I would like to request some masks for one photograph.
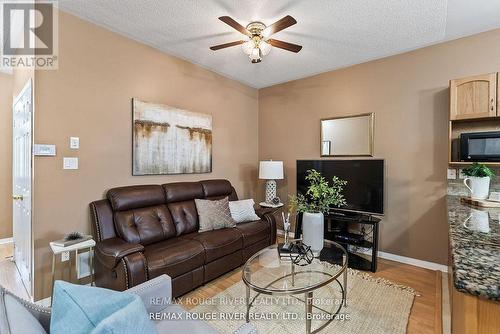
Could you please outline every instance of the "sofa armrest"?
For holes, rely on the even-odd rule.
[[[271,215],[277,210],[273,208],[269,208],[261,207],[255,209],[255,213],[262,219],[263,219],[265,215]]]
[[[124,292],[135,294],[139,296],[142,300],[145,306],[148,313],[155,313],[160,312],[172,303],[172,289],[171,278],[164,274],[153,279],[145,282],[129,289]]]
[[[34,333],[33,329],[37,327],[41,326],[45,332],[49,333],[50,327],[51,309],[20,298],[16,296],[4,288],[0,286],[0,333],[24,333],[30,330],[30,333]],[[34,319],[26,316],[30,312]]]
[[[257,216],[258,216],[264,221],[268,222],[270,225],[271,231],[270,240],[270,244],[274,244],[276,241],[277,227],[276,222],[276,218],[274,214],[278,211],[274,208],[259,208],[255,209]]]
[[[144,246],[137,244],[129,243],[119,238],[112,238],[97,242],[96,249],[96,256],[98,256],[103,264],[110,269],[113,269],[121,260],[123,258],[129,255],[139,252],[141,253],[144,252]]]

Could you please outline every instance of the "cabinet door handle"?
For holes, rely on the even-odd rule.
[[[491,111],[494,111],[494,98],[491,98]]]

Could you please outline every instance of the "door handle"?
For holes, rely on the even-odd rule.
[[[16,200],[21,200],[22,201],[23,200],[23,196],[21,195],[13,195],[13,199]]]

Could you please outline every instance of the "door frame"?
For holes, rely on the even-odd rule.
[[[31,268],[30,269],[31,278],[29,287],[25,287],[26,291],[32,302],[34,301],[34,239],[33,235],[34,205],[34,156],[33,152],[34,146],[34,124],[35,118],[34,87],[34,82],[33,78],[29,78],[18,94],[13,98],[12,107],[12,113],[13,117],[12,122],[12,129],[14,129],[14,106],[24,94],[27,89],[31,88],[31,150],[30,157],[31,179],[31,196],[30,231],[30,253],[31,258],[30,263]],[[14,152],[12,152],[12,167],[14,166]],[[14,145],[13,140],[10,145]],[[12,177],[14,172],[12,168]],[[12,191],[14,185],[12,183]],[[11,224],[15,224],[13,220]],[[24,287],[24,282],[22,282],[22,283]],[[17,264],[16,269],[17,271]]]

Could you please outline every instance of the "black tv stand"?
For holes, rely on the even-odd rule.
[[[355,269],[376,272],[377,266],[378,238],[378,224],[381,219],[372,215],[353,212],[341,211],[332,211],[325,215],[324,233],[326,241],[334,241],[342,245],[348,251],[348,266]],[[365,249],[370,249],[371,253],[370,255],[371,261],[349,250],[349,246],[354,247],[359,247]],[[302,235],[302,214],[299,214],[295,231],[295,238],[300,238]],[[353,233],[348,230],[356,224],[361,233]]]

